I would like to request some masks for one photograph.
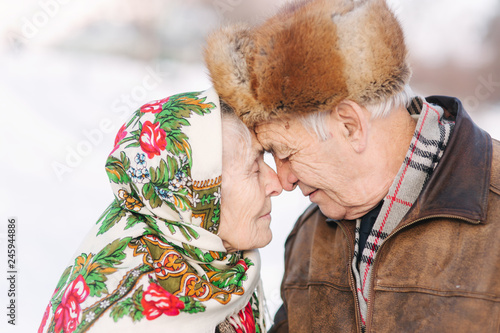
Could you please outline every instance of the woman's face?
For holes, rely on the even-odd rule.
[[[232,131],[223,131],[223,152],[221,220],[218,234],[228,252],[258,248],[265,246],[272,240],[272,233],[270,229],[271,196],[275,196],[281,193],[282,188],[276,174],[263,160],[263,149],[252,132],[251,135],[251,146],[237,134]]]

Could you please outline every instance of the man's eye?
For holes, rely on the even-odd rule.
[[[282,156],[278,156],[279,161],[283,163],[288,162],[289,160],[290,155],[284,155]]]

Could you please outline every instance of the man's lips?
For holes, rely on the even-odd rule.
[[[310,196],[318,191],[317,189],[315,190],[304,193],[304,196]]]

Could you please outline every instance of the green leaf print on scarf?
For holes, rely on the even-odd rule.
[[[203,306],[201,302],[195,300],[194,298],[186,296],[183,296],[179,297],[179,300],[183,302],[185,306],[181,311],[181,312],[185,312],[193,314],[194,313],[204,312],[205,311],[205,307]]]
[[[149,201],[151,207],[154,208],[161,206],[162,202],[161,198],[156,194],[154,185],[150,183],[143,185],[143,194],[145,199]]]
[[[181,126],[189,126],[190,124],[187,119],[194,113],[199,115],[203,115],[210,112],[215,106],[213,103],[204,103],[207,98],[201,98],[198,96],[201,92],[190,92],[171,96],[168,100],[162,107],[162,111],[157,115],[156,120],[160,123],[160,127],[167,132],[167,144],[166,149],[175,153],[173,154],[187,153],[190,168],[192,166],[191,155],[191,149],[187,141],[186,135],[180,131]]]
[[[126,172],[130,166],[130,161],[124,152],[121,152],[120,159],[118,159],[112,156],[108,157],[105,167],[108,176],[113,182],[122,184],[125,183],[129,183],[130,179]]]
[[[151,272],[154,269],[148,265],[141,265],[130,270],[123,278],[115,289],[105,297],[98,302],[83,311],[83,319],[75,332],[81,332],[85,331],[107,310],[115,305],[134,289],[134,287],[143,275]],[[124,309],[117,309],[118,313],[114,313],[118,321],[118,314],[120,311],[124,311],[124,315],[134,316],[139,321],[142,317],[137,312],[141,308],[135,303],[138,302],[137,297],[141,296],[141,300],[143,295],[134,292],[131,305],[133,308]],[[130,303],[126,301],[122,306],[126,306]],[[111,318],[115,319],[111,313],[110,314]]]
[[[95,255],[92,253],[83,253],[75,259],[75,264],[66,268],[60,280],[57,285],[56,290],[51,300],[52,310],[54,314],[59,310],[71,306],[64,302],[64,295],[67,291],[67,289],[77,281],[82,281],[83,286],[88,290],[88,296],[92,297],[96,296],[100,297],[103,294],[109,294],[106,285],[107,275],[113,274],[116,270],[115,266],[121,265],[126,256],[124,252],[132,237],[126,237],[128,238],[118,239],[110,243]],[[54,328],[56,324],[53,316],[51,327]]]
[[[200,92],[192,92],[174,95],[155,104],[149,104],[138,109],[132,118],[120,131],[122,137],[117,143],[116,150],[120,145],[127,144],[124,149],[132,147],[141,147],[145,153],[135,153],[135,156],[128,156],[124,151],[120,151],[120,158],[110,155],[106,163],[106,171],[111,182],[130,186],[130,193],[124,190],[117,199],[123,209],[139,211],[143,206],[142,200],[147,201],[151,208],[157,208],[164,204],[168,206],[175,211],[184,211],[191,209],[192,193],[191,167],[192,167],[191,148],[186,135],[180,130],[184,126],[190,126],[188,119],[193,114],[203,115],[210,113],[215,106],[213,102],[205,103],[206,97],[199,97]],[[117,203],[113,203],[103,215],[98,223],[103,223],[98,234],[103,234],[116,224],[123,216]],[[153,157],[161,153],[161,159],[156,166],[148,165]],[[155,118],[142,123],[141,118],[148,112],[155,114]],[[180,229],[186,238],[190,240],[190,232]],[[135,167],[130,167],[132,157],[137,163]],[[146,135],[147,139],[152,141],[144,141],[140,135]],[[150,131],[144,134],[144,126]]]
[[[144,225],[144,234],[148,234],[159,235],[161,234],[160,228],[159,230],[156,220],[152,217],[150,216],[132,212],[128,212],[129,216],[127,218],[127,224],[125,228],[125,230],[130,228],[136,225],[136,224],[140,224],[143,223]]]
[[[226,256],[226,253],[222,252],[204,252],[200,249],[194,246],[184,243],[182,248],[174,244],[170,244],[172,245],[180,252],[190,257],[198,260],[205,263],[210,263],[217,259],[222,258]]]
[[[96,255],[83,253],[75,259],[75,264],[66,268],[56,288],[57,292],[52,299],[54,310],[60,301],[64,292],[63,286],[68,284],[75,279],[78,275],[82,275],[90,290],[91,296],[95,295],[99,295],[103,292],[108,293],[104,282],[108,279],[104,276],[116,272],[115,266],[120,265],[125,257],[124,251],[131,239],[130,237],[122,239],[118,239],[109,244]]]
[[[122,209],[120,204],[116,199],[105,211],[98,220],[96,224],[102,224],[98,231],[97,235],[103,234],[111,228],[126,215],[126,210]]]
[[[104,248],[95,256],[91,253],[87,254],[82,253],[79,257],[76,258],[72,276],[82,275],[90,290],[90,296],[101,296],[101,292],[107,294],[108,292],[105,282],[107,281],[106,275],[113,274],[116,270],[115,266],[120,265],[126,256],[124,251],[131,239],[130,237],[122,239],[118,239],[109,244]]]
[[[245,273],[249,266],[253,266],[254,265],[249,259],[245,258],[239,261],[235,266],[227,270],[217,272],[210,277],[210,282],[217,287],[223,289],[234,287],[238,287],[238,288],[242,286],[247,277]]]
[[[142,286],[139,286],[132,296],[118,302],[111,310],[110,315],[113,319],[116,322],[125,316],[131,317],[134,322],[139,321],[144,317],[143,313],[144,309],[141,303],[143,296],[143,291]]]

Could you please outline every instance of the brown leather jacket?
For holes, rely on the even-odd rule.
[[[431,103],[438,104],[456,116],[456,125],[445,153],[413,207],[381,247],[373,267],[372,288],[368,302],[367,332],[500,332],[500,142],[490,140],[490,136],[474,124],[457,99],[435,96],[426,99]],[[285,244],[285,272],[282,284],[282,296],[285,304],[278,312],[271,332],[361,332],[355,282],[351,269],[354,247],[354,221],[328,221],[316,205],[312,205],[298,220]]]

